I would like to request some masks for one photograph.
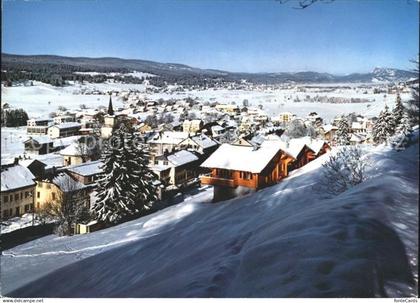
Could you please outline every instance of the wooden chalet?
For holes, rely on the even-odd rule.
[[[254,191],[276,183],[288,175],[288,164],[294,159],[281,149],[281,142],[269,141],[265,141],[259,148],[255,147],[238,145],[223,144],[200,166],[211,169],[211,173],[201,177],[201,184],[214,186],[214,201],[228,199],[246,190]]]
[[[297,139],[293,139],[288,142],[278,140],[274,141],[269,140],[262,142],[260,146],[252,146],[245,144],[223,144],[200,166],[206,168],[211,169],[211,173],[207,175],[201,176],[201,184],[214,186],[214,201],[226,200],[244,192],[253,191],[272,185],[287,177],[290,171],[302,167],[319,156],[327,152],[330,148],[328,144],[321,140],[313,140],[309,138],[301,138]]]

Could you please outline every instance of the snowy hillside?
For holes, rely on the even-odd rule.
[[[198,200],[187,201],[146,217],[91,234],[59,238],[51,236],[36,240],[3,252],[1,259],[2,294],[23,297],[285,297],[345,297],[408,296],[417,294],[417,284],[418,176],[418,143],[405,151],[397,152],[383,146],[369,147],[367,156],[373,163],[369,170],[369,180],[332,199],[322,198],[316,189],[323,169],[321,164],[329,154],[323,156],[294,172],[281,183],[251,195],[216,204],[206,203]]]

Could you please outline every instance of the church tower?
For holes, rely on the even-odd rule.
[[[112,116],[114,115],[114,111],[113,108],[111,94],[110,96],[108,108],[108,112],[107,110],[108,115]]]

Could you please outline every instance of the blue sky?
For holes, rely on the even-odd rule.
[[[377,66],[403,68],[412,68],[408,60],[417,57],[419,40],[419,4],[414,0],[337,0],[329,4],[318,3],[303,10],[293,9],[293,2],[284,5],[274,0],[245,1],[203,0],[69,0],[21,1],[3,0],[2,41],[3,52],[21,54],[51,54],[73,56],[101,57],[106,56],[152,60],[162,62],[182,63],[197,67],[249,72],[312,71],[337,73],[366,72]]]

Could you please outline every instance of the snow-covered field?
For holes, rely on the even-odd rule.
[[[59,106],[63,106],[71,110],[79,109],[80,105],[84,104],[91,108],[95,108],[99,106],[108,106],[109,99],[109,95],[84,95],[80,93],[81,89],[97,90],[105,92],[117,89],[125,89],[126,86],[131,87],[136,84],[127,85],[110,83],[96,84],[74,85],[63,87],[56,87],[39,82],[34,81],[34,86],[26,86],[2,87],[1,98],[3,103],[7,103],[16,108],[23,108],[28,114],[30,118],[46,118],[50,112],[57,111]],[[121,107],[123,102],[118,98],[114,98],[113,103],[115,107]],[[141,89],[143,89],[143,85],[136,85]]]
[[[418,208],[418,143],[404,151],[397,152],[383,146],[369,147],[367,156],[373,164],[368,170],[369,180],[333,198],[325,199],[316,190],[327,154],[296,171],[279,184],[250,195],[219,203],[199,203],[208,200],[208,194],[203,192],[203,200],[197,199],[186,201],[153,214],[115,227],[89,234],[70,237],[47,236],[3,252],[1,259],[1,276],[2,294],[23,297],[330,297],[417,296]]]
[[[256,106],[261,104],[269,116],[274,116],[282,112],[289,111],[304,118],[311,112],[316,111],[329,123],[335,116],[355,112],[369,117],[377,115],[384,107],[385,103],[392,108],[395,102],[396,94],[374,94],[368,89],[349,84],[337,85],[336,89],[330,92],[320,92],[319,87],[313,88],[306,88],[307,92],[302,92],[295,88],[256,90],[241,90],[219,89],[195,90],[183,92],[159,93],[145,93],[146,86],[142,84],[102,83],[95,83],[75,84],[64,87],[57,87],[34,81],[34,86],[2,87],[2,102],[6,102],[15,107],[25,109],[31,117],[47,117],[50,112],[57,110],[58,106],[63,106],[69,109],[78,109],[82,103],[93,109],[100,105],[107,106],[108,102],[107,91],[123,91],[136,90],[152,100],[162,99],[184,98],[188,97],[197,98],[201,101],[216,101],[227,104],[234,102],[240,106],[245,98],[250,104]],[[311,97],[320,96],[354,98],[361,98],[373,101],[368,103],[353,103],[337,104],[325,103],[293,102],[296,97],[303,101],[307,94]],[[84,90],[102,92],[102,95],[85,95],[80,92]],[[119,107],[123,105],[120,98],[114,98],[114,106]],[[410,98],[409,92],[401,95],[403,100]],[[367,94],[362,93],[367,90]]]
[[[20,217],[15,217],[11,218],[4,222],[2,222],[1,227],[0,233],[3,234],[9,233],[13,231],[27,227],[34,225],[38,225],[41,224],[40,221],[35,218],[34,218],[33,214],[25,213],[27,214],[24,214]]]
[[[1,127],[1,156],[2,162],[5,161],[12,160],[16,157],[21,156],[25,153],[24,146],[23,142],[29,138],[26,131],[26,126],[21,127]],[[66,146],[77,140],[81,136],[72,136],[58,139],[54,139],[54,147],[61,146]],[[37,156],[32,155],[33,158],[40,158],[44,157],[43,155]],[[31,137],[35,138],[38,136],[33,136]]]
[[[24,153],[24,146],[23,142],[29,138],[26,132],[26,127],[1,127],[1,159],[10,159],[15,157]]]
[[[243,100],[247,99],[250,105],[256,106],[261,104],[269,116],[275,116],[282,112],[291,112],[301,117],[305,117],[311,112],[316,112],[329,123],[335,117],[339,115],[355,112],[363,115],[367,117],[377,116],[386,104],[392,109],[396,98],[396,94],[372,94],[374,93],[362,94],[365,89],[352,87],[349,89],[337,87],[336,91],[328,92],[318,92],[317,89],[310,89],[306,92],[301,92],[294,88],[290,89],[265,90],[259,91],[218,89],[196,90],[185,92],[151,94],[150,99],[165,99],[191,97],[194,98],[198,97],[202,101],[217,101],[220,103],[229,104],[233,103],[242,106]],[[372,102],[364,103],[346,103],[342,104],[320,103],[303,102],[307,94],[312,98],[316,96],[355,98],[367,99]],[[405,92],[401,97],[403,101],[409,99],[411,95]],[[296,97],[300,98],[301,102],[293,102]]]

